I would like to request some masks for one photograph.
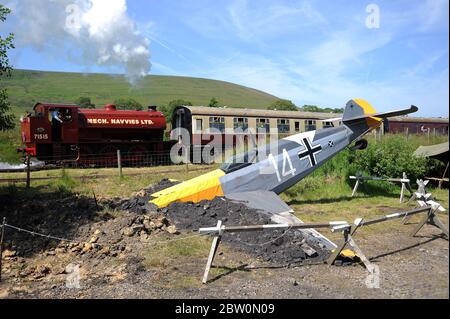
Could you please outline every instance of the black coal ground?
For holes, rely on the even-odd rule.
[[[173,203],[166,208],[160,209],[149,203],[152,194],[178,183],[163,178],[159,183],[154,184],[145,189],[137,196],[114,203],[115,206],[121,209],[140,214],[163,214],[180,230],[188,230],[195,231],[202,227],[216,226],[218,219],[225,225],[251,225],[272,223],[269,216],[247,206],[241,203],[231,201],[222,197],[218,197],[210,201],[204,201],[197,203],[188,202],[184,203],[179,202]],[[301,230],[285,229],[271,230],[229,233],[225,232],[221,240],[233,248],[250,254],[270,263],[286,265],[292,264],[324,262],[331,253],[322,247],[311,237],[306,238]],[[307,255],[302,248],[312,248],[317,252],[312,255]]]
[[[260,258],[265,261],[285,265],[308,262],[323,262],[329,256],[330,252],[322,247],[312,239],[306,238],[300,230],[286,229],[279,230],[269,230],[231,233],[225,232],[221,240],[233,248],[250,254]],[[254,209],[249,208],[243,204],[231,201],[219,196],[211,201],[203,201],[199,203],[174,203],[161,211],[180,229],[196,230],[202,227],[216,226],[218,220],[221,220],[224,225],[246,225],[267,224],[272,223],[269,216]],[[317,252],[311,256],[308,256],[301,247],[311,246]]]

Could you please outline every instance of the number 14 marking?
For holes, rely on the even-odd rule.
[[[281,182],[283,176],[284,177],[290,175],[295,176],[296,169],[293,166],[290,158],[288,153],[286,149],[283,149],[283,154],[282,152],[283,158],[283,162],[281,174],[280,173],[277,162],[272,154],[269,154],[268,158],[269,160],[272,164],[275,170],[278,181],[279,182]],[[289,168],[288,172],[287,168]]]

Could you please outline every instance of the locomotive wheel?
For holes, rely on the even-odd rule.
[[[136,146],[131,146],[126,154],[125,161],[131,166],[143,166],[145,165],[147,161],[149,156],[148,151],[146,147],[142,145],[134,145]]]
[[[96,164],[97,159],[96,158],[95,154],[94,149],[92,146],[84,145],[80,145],[80,150],[79,148],[80,156],[79,164],[84,167],[88,167]]]
[[[99,155],[98,158],[99,158],[98,162],[101,163],[107,167],[114,166],[118,165],[117,164],[117,152],[118,148],[114,146],[110,145],[104,147],[99,151]]]

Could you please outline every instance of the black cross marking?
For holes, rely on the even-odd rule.
[[[308,138],[303,138],[303,145],[307,148],[303,151],[298,153],[299,158],[302,159],[308,157],[311,166],[315,166],[317,164],[316,160],[315,155],[321,151],[322,149],[321,145],[319,144],[315,146],[312,146],[311,143]]]

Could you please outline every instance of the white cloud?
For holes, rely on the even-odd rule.
[[[364,19],[366,12],[362,10],[360,16],[355,16],[337,31],[322,30],[321,41],[308,39],[308,47],[299,45],[297,50],[291,47],[285,51],[276,41],[277,53],[268,55],[261,53],[242,53],[228,65],[217,66],[215,59],[207,76],[241,84],[262,90],[283,98],[291,99],[299,105],[310,104],[333,107],[341,107],[351,98],[359,97],[367,99],[378,109],[382,111],[414,104],[420,107],[419,115],[448,115],[448,63],[442,71],[438,64],[448,53],[448,49],[435,51],[429,50],[422,58],[415,56],[416,64],[401,68],[395,65],[398,57],[392,56],[385,64],[385,70],[373,69],[380,65],[380,51],[393,52],[386,48],[405,35],[412,23],[417,23],[416,32],[438,28],[443,18],[438,9],[446,5],[436,0],[425,4],[432,14],[429,20],[423,20],[419,14],[420,10],[416,7],[399,12],[381,11],[385,18],[391,19],[399,17],[395,25],[389,23],[380,29],[372,30],[365,28]],[[244,40],[250,40],[278,31],[277,27],[271,30],[264,27],[268,20],[255,21],[250,18],[250,12],[246,10],[246,2],[234,3],[233,26]],[[284,15],[281,9],[274,13],[268,19],[276,19]],[[409,12],[409,19],[402,19],[403,15],[408,16],[405,12]],[[373,66],[374,58],[377,63]],[[286,31],[290,28],[281,28]]]
[[[88,67],[95,65],[107,67],[120,67],[124,70],[129,80],[133,83],[141,77],[149,72],[151,66],[150,62],[149,41],[139,33],[133,20],[128,16],[126,0],[20,0],[15,4],[16,10],[12,13],[15,20],[15,32],[18,45],[24,47],[29,46],[45,52],[49,55],[65,58]]]
[[[186,18],[185,23],[193,29],[204,36],[213,38],[232,37],[237,37],[241,40],[250,42],[279,36],[294,31],[308,27],[318,26],[327,24],[326,19],[306,1],[296,2],[289,4],[274,3],[273,1],[259,1],[257,6],[246,0],[235,0],[223,10],[211,10],[211,8],[206,8],[195,13],[191,16]]]

